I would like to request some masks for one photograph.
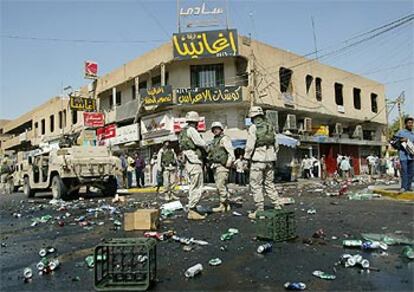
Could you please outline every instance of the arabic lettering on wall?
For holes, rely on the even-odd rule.
[[[155,87],[152,88],[146,89],[141,89],[140,93],[142,99],[145,106],[158,105],[168,105],[173,103],[172,87],[169,85],[165,86]]]
[[[96,100],[92,98],[88,98],[71,96],[70,99],[70,108],[71,110],[84,111],[95,111],[96,109]]]
[[[177,95],[177,103],[180,104],[192,105],[194,104],[229,103],[234,103],[242,101],[242,88],[239,86],[223,86],[216,88],[206,88],[184,89],[177,89],[176,93]]]
[[[217,30],[215,31],[184,33],[174,34],[173,36],[174,58],[181,59],[187,59],[203,57],[209,57],[213,56],[218,57],[234,56],[238,55],[238,39],[237,30]]]

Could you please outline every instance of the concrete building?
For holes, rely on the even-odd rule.
[[[1,144],[1,149],[5,151],[13,150],[16,151],[24,151],[31,150],[37,147],[42,143],[56,143],[63,133],[69,133],[78,131],[81,129],[83,121],[81,112],[72,112],[69,108],[69,98],[53,97],[41,105],[13,120],[7,122],[0,128],[3,132],[3,140]]]
[[[186,111],[197,110],[203,118],[200,125],[205,128],[203,135],[208,140],[212,138],[209,128],[213,121],[219,121],[225,125],[225,131],[233,140],[236,146],[243,148],[243,142],[246,138],[249,122],[246,118],[249,107],[253,104],[260,105],[265,109],[277,111],[275,120],[279,132],[300,140],[301,144],[296,154],[299,158],[305,154],[318,156],[326,154],[329,172],[334,172],[336,167],[336,157],[338,153],[352,156],[356,175],[358,174],[366,156],[370,153],[380,154],[383,138],[382,132],[386,125],[385,90],[382,84],[340,69],[332,67],[239,35],[235,30],[225,31],[187,33],[204,40],[205,51],[197,50],[192,37],[174,35],[174,42],[167,43],[137,58],[80,89],[81,97],[96,97],[99,111],[105,113],[106,128],[96,130],[101,143],[119,149],[128,147],[141,152],[148,161],[166,139],[177,140],[177,134],[181,129]],[[64,133],[80,131],[83,125],[82,112],[70,112],[67,99],[56,97],[31,111],[3,125],[3,136],[8,138],[2,142],[1,148],[7,150],[24,150],[33,148],[44,142],[54,142]],[[289,163],[285,155],[279,155],[281,166]],[[216,42],[208,44],[210,39]]]
[[[335,172],[337,153],[353,156],[355,172],[360,173],[361,158],[372,152],[379,154],[383,141],[382,132],[386,124],[384,86],[379,83],[343,70],[326,65],[242,36],[238,36],[238,55],[226,57],[191,58],[179,61],[174,55],[174,43],[167,43],[145,54],[98,79],[95,94],[99,101],[99,107],[106,115],[106,124],[116,123],[118,128],[133,123],[140,99],[140,89],[150,88],[167,85],[172,86],[173,104],[149,108],[141,112],[141,124],[135,128],[141,129],[141,140],[134,146],[139,146],[142,153],[149,158],[163,139],[175,139],[174,126],[176,118],[184,117],[187,110],[197,110],[205,119],[207,130],[203,135],[208,139],[212,138],[208,129],[212,122],[218,120],[226,126],[225,132],[235,140],[246,139],[246,116],[249,106],[253,103],[278,112],[279,132],[294,136],[301,141],[299,156],[306,154],[318,156],[326,154],[329,172]],[[207,87],[216,88],[222,86],[229,87],[238,86],[241,98],[233,102],[182,102],[178,93],[182,90]]]

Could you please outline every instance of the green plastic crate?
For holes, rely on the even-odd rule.
[[[156,262],[156,240],[152,238],[127,238],[123,239],[113,239],[106,241],[95,248],[94,258],[95,262],[95,280],[94,284],[97,291],[144,291],[148,289],[156,278],[157,263]]]
[[[258,238],[271,240],[276,242],[281,241],[292,239],[296,237],[296,226],[295,215],[294,211],[278,210],[273,209],[271,210],[259,211],[256,216],[257,220],[257,236]]]

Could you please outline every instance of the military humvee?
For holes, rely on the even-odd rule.
[[[24,174],[23,191],[29,197],[33,197],[36,192],[43,191],[51,189],[54,199],[65,199],[77,196],[81,187],[84,186],[99,188],[104,195],[115,195],[117,190],[117,182],[116,178],[120,170],[120,160],[116,157],[111,155],[107,146],[73,146],[56,149],[50,149],[47,151],[42,151],[28,158],[29,167],[28,171]]]
[[[27,157],[28,154],[25,152],[18,152],[17,155],[17,159],[14,165],[14,168],[13,172],[10,176],[10,187],[12,191],[16,191],[21,187],[23,186],[24,180],[24,174],[26,174],[29,168]]]

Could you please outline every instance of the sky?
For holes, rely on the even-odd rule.
[[[83,65],[85,60],[96,60],[99,65],[99,75],[104,75],[165,42],[170,41],[173,33],[177,32],[177,4],[175,0],[161,1],[102,0],[98,1],[38,1],[0,0],[1,17],[0,76],[0,119],[13,119],[39,105],[54,96],[61,94],[64,87],[69,85],[76,89],[88,83],[83,77]],[[237,29],[240,34],[247,35],[276,47],[302,55],[312,52],[315,47],[311,18],[315,23],[316,45],[321,54],[343,47],[344,41],[360,33],[368,31],[414,12],[414,1],[384,0],[348,1],[277,1],[246,1],[228,0],[227,6],[224,0],[206,2],[214,6],[228,7],[229,27]],[[404,112],[414,115],[414,21],[338,54],[322,59],[321,62],[358,74],[385,84],[387,98],[394,99],[405,91]],[[180,5],[199,4],[200,0],[180,0]],[[390,120],[398,113],[394,107]]]

